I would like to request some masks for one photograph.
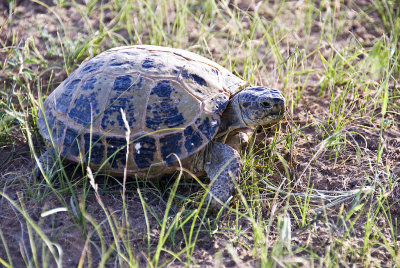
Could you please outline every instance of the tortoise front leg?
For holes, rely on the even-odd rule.
[[[247,146],[250,140],[253,135],[254,131],[255,130],[247,128],[243,128],[230,133],[228,135],[223,143],[224,143],[230,146],[234,149],[238,151],[239,151]]]
[[[210,191],[206,199],[207,203],[211,201],[209,209],[212,212],[218,211],[221,207],[221,203],[226,203],[235,190],[235,185],[233,181],[239,181],[242,165],[241,158],[238,152],[227,144],[216,142],[210,142],[206,151],[204,168],[211,181]]]

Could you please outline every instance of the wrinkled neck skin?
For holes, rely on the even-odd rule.
[[[241,129],[245,129],[249,128],[244,121],[242,117],[242,115],[240,107],[238,100],[238,94],[231,99],[231,100],[222,115],[218,133],[217,132],[216,138],[226,140],[226,139],[233,131]]]

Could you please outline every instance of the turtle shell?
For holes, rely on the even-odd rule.
[[[82,161],[95,168],[101,168],[116,174],[122,174],[126,165],[127,132],[122,115],[123,110],[130,128],[128,161],[127,170],[129,174],[137,174],[158,175],[166,172],[178,159],[186,159],[202,149],[217,133],[222,113],[226,107],[230,97],[240,86],[245,85],[244,81],[216,63],[196,54],[184,50],[153,46],[127,46],[111,49],[85,62],[54,90],[43,103],[43,110],[39,113],[38,128],[45,139],[50,144],[52,139],[61,155],[67,159],[78,162]]]

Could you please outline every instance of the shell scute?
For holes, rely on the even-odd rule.
[[[202,100],[206,99],[216,94],[216,92],[223,91],[223,88],[219,81],[219,77],[218,72],[213,72],[213,67],[206,65],[200,62],[191,62],[184,66],[180,75],[179,76],[179,80],[184,84],[186,88],[192,89],[192,93],[198,98]]]
[[[221,116],[223,112],[226,108],[229,100],[229,98],[227,95],[220,93],[222,94],[218,94],[203,102],[205,107],[205,110],[209,112],[218,116]]]
[[[82,74],[87,74],[99,71],[103,66],[105,62],[104,55],[101,54],[97,56],[86,62],[82,64],[78,70],[79,73]]]
[[[69,107],[73,96],[73,93],[79,88],[78,86],[81,81],[81,79],[75,79],[65,86],[63,91],[61,92],[61,96],[58,97],[56,101],[56,109],[61,113],[67,113]]]
[[[142,130],[142,118],[145,111],[146,105],[145,97],[153,86],[154,84],[153,80],[147,78],[141,77],[137,74],[131,74],[130,79],[131,83],[125,83],[124,87],[120,86],[124,83],[117,83],[118,89],[123,88],[125,90],[112,90],[106,103],[102,117],[100,126],[103,131],[117,134],[121,135],[126,131],[124,122],[122,121],[121,108],[124,112],[132,133]]]
[[[201,86],[207,86],[207,83],[205,79],[199,75],[194,73],[190,73],[186,70],[185,69],[182,73],[182,78],[187,79],[191,78],[190,79],[195,83],[196,83]]]
[[[93,90],[95,88],[95,84],[97,80],[96,76],[93,76],[91,77],[84,82],[82,83],[81,88],[84,91]]]
[[[98,104],[97,97],[98,94],[93,92],[93,93],[86,95],[81,95],[74,101],[74,105],[73,106],[68,114],[69,118],[73,119],[75,122],[83,126],[87,126],[93,121],[93,117],[94,111],[98,113],[100,111],[96,108],[98,108]]]
[[[219,125],[219,121],[215,118],[211,117],[207,117],[203,118],[200,118],[196,120],[196,125],[197,127],[204,136],[210,141],[213,137],[215,134],[217,130]]]
[[[179,157],[182,153],[182,133],[176,133],[172,134],[169,134],[164,136],[160,138],[160,145],[161,155],[164,161],[169,165],[176,161],[176,156],[178,156]]]
[[[109,123],[114,126],[118,126],[120,128],[125,128],[125,124],[122,118],[121,110],[123,110],[127,118],[128,123],[133,126],[136,121],[135,116],[135,107],[133,103],[131,101],[130,96],[122,96],[118,97],[115,97],[110,99],[112,106],[108,109],[106,114],[112,113],[116,113],[117,114],[114,120]],[[103,117],[104,121],[105,117]]]
[[[128,91],[133,81],[132,80],[132,76],[130,75],[122,75],[124,76],[120,76],[116,77],[112,90],[113,91],[118,92],[124,91]]]
[[[85,128],[91,124],[96,128],[98,118],[102,113],[107,99],[108,93],[110,89],[109,86],[113,78],[108,76],[105,76],[101,73],[99,73],[84,77],[81,81],[75,80],[71,82],[71,84],[76,81],[74,92],[71,91],[71,93],[68,98],[70,102],[69,104],[63,103],[64,114],[68,115],[69,119]],[[62,100],[64,96],[63,92],[57,101]]]
[[[79,142],[80,136],[77,131],[72,128],[67,128],[65,132],[62,155],[70,155],[73,157],[78,157],[79,155],[80,149],[79,147],[80,143]],[[58,122],[60,123],[59,127],[60,127],[64,124],[62,122]]]
[[[105,66],[104,68],[106,69],[108,73],[117,75],[120,74],[127,73],[135,71],[138,71],[140,67],[140,63],[143,57],[144,56],[139,53],[135,53],[126,51],[126,52],[117,53],[111,54],[112,58],[110,60]]]
[[[92,134],[87,132],[84,136],[84,144],[85,150],[86,156],[85,154],[86,159],[86,163],[89,163],[89,155],[90,157],[90,163],[97,164],[95,165],[100,165],[103,161],[103,159],[105,155],[105,147],[102,143],[101,138],[99,135]]]
[[[186,149],[189,153],[192,153],[204,143],[203,139],[198,131],[194,130],[192,126],[188,126],[184,131],[185,141],[184,145]]]
[[[147,55],[143,60],[141,64],[141,68],[140,69],[141,73],[154,77],[162,77],[175,78],[183,67],[188,61],[182,58],[179,58],[170,53],[152,52],[154,53],[143,53]]]
[[[163,80],[159,82],[158,82],[154,88],[152,90],[150,94],[152,95],[155,94],[159,97],[165,98],[169,98],[171,94],[171,93],[174,89],[171,85],[170,81],[168,80]]]
[[[147,131],[150,132],[162,129],[175,128],[182,128],[199,114],[200,110],[200,103],[188,93],[186,91],[179,83],[169,80],[159,80],[153,88],[152,88],[146,110],[147,110],[145,122],[146,124]]]
[[[153,59],[145,59],[141,66],[144,69],[157,68],[157,65],[155,63]]]
[[[57,127],[56,124],[56,119],[52,111],[50,110],[49,110],[45,107],[46,114],[45,112],[44,116],[42,111],[39,112],[38,125],[39,129],[43,130],[42,131],[42,134],[45,139],[50,139],[50,134],[49,136],[48,128],[49,126],[50,131],[52,131]],[[46,126],[45,118],[46,116],[47,124]],[[54,136],[53,134],[53,138],[55,138]]]
[[[121,168],[125,165],[126,155],[126,139],[117,137],[108,137],[106,138],[107,150],[107,158],[111,167],[116,169]]]
[[[137,139],[135,139],[134,146],[134,159],[137,166],[142,169],[150,167],[151,164],[154,163],[156,152],[157,151],[156,144],[156,140],[152,137],[148,136],[144,136]]]

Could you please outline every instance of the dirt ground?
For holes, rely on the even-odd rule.
[[[300,101],[292,111],[288,108],[288,114],[281,126],[280,134],[283,138],[296,126],[302,127],[302,134],[292,137],[295,144],[292,152],[279,147],[277,149],[289,164],[288,169],[291,177],[299,179],[293,191],[303,192],[308,183],[315,189],[335,191],[349,191],[376,182],[385,184],[388,172],[394,177],[400,177],[400,114],[390,113],[386,119],[390,124],[380,133],[381,116],[371,117],[370,113],[358,117],[342,131],[338,142],[344,143],[337,155],[321,147],[321,142],[327,138],[320,133],[324,125],[308,124],[319,120],[324,123],[329,114],[330,96],[320,95],[319,77],[312,76],[308,81]],[[68,26],[63,34],[70,37],[83,38],[85,34],[79,31],[82,24],[88,23],[96,29],[99,15],[94,12],[85,23],[74,5],[59,8],[50,0],[42,1],[52,9],[27,0],[17,1],[12,23],[7,22],[9,15],[9,1],[0,0],[0,38],[4,46],[24,45],[30,38],[35,45],[28,48],[37,50],[47,62],[24,63],[26,67],[39,76],[44,86],[49,83],[49,92],[67,77],[61,50],[50,44],[57,39],[60,21]],[[42,212],[62,205],[50,191],[41,185],[32,186],[30,178],[33,162],[27,141],[20,128],[11,128],[7,139],[0,144],[0,184],[2,191],[15,201],[22,200],[31,218],[40,225],[45,234],[53,236],[64,250],[64,264],[68,267],[77,266],[86,240],[82,235],[87,230],[79,230],[71,219],[60,212],[49,218],[40,218]],[[14,267],[26,266],[21,252],[28,252],[30,234],[27,229],[26,221],[5,197],[0,197],[0,228],[13,255]],[[292,245],[307,246],[315,253],[325,254],[332,234],[340,237],[348,230],[334,218],[322,222],[317,216],[312,234],[294,226]],[[141,201],[137,192],[136,182],[130,182],[128,186],[127,198],[132,243],[141,267],[146,265],[146,226]],[[237,265],[225,249],[219,259],[214,256],[229,241],[232,234],[227,230],[228,235],[222,233],[211,237],[206,232],[200,235],[193,257],[199,267],[217,265],[220,260],[225,267],[233,267]],[[356,20],[347,22],[343,27],[349,29],[336,38],[335,48],[345,47],[349,39],[356,39],[366,47],[373,47],[375,38],[385,34],[378,14],[368,14],[369,25]],[[106,181],[98,180],[102,200],[106,207],[115,212],[116,219],[121,216],[122,201],[119,196],[121,180]],[[258,260],[252,258],[252,251],[242,245],[250,244],[252,230],[250,222],[243,219],[239,221],[243,233],[249,234],[247,242],[243,235],[237,243],[236,252],[244,266],[259,266]],[[147,185],[143,194],[145,199],[161,219],[169,196],[158,188]],[[104,221],[105,215],[94,195],[89,195],[85,205],[97,222]],[[398,205],[400,187],[396,185],[387,194],[392,202],[390,210],[393,220],[400,219],[400,209]],[[266,63],[272,76],[258,78],[258,82],[281,88],[284,81],[279,81],[275,66]],[[201,188],[193,180],[180,186],[178,191],[181,196],[195,195]],[[0,71],[0,87],[12,87],[11,75],[18,68],[4,69]],[[383,265],[393,258],[381,246],[372,255]],[[316,18],[311,29],[315,37],[307,49],[318,44],[321,25]],[[224,41],[217,38],[208,45],[215,58],[219,59],[218,42]],[[254,1],[234,1],[239,8],[252,11]],[[355,228],[352,243],[361,243],[365,230]],[[390,237],[390,231],[384,218],[379,214],[383,237]],[[380,140],[384,142],[381,163],[377,167],[371,160],[377,159]],[[178,233],[170,248],[180,248],[184,242],[182,235]],[[38,204],[33,194],[38,192],[35,187],[43,188],[42,204]],[[12,60],[0,49],[0,61],[3,67]],[[260,148],[273,139],[260,134],[258,138]],[[350,2],[362,9],[370,5],[369,1],[360,0]],[[297,40],[288,41],[288,47],[302,48],[302,43]],[[220,229],[230,227],[229,215],[221,223]],[[270,179],[272,184],[279,185],[283,180],[277,175]],[[33,136],[38,151],[43,143],[39,136]],[[285,168],[277,160],[274,167],[285,175]],[[195,40],[198,29],[192,21],[194,29],[188,33]],[[112,45],[107,41],[101,44],[99,52]],[[151,234],[155,244],[159,234],[156,228]],[[392,96],[398,95],[398,90],[392,80]],[[391,105],[400,107],[400,100],[393,97]],[[7,260],[4,248],[0,246],[0,257]],[[92,254],[95,260],[99,258],[97,250],[93,249],[88,254]],[[112,240],[111,231],[104,234],[110,244]],[[333,214],[340,209],[341,204],[330,208]],[[103,20],[109,22],[113,20],[106,12]],[[270,209],[266,204],[265,217],[271,214]],[[328,54],[332,48],[327,44],[324,53]],[[150,217],[150,224],[156,224],[156,217]],[[339,96],[344,89],[339,87],[335,93]],[[344,209],[350,209],[350,201],[344,204]],[[30,81],[33,93],[36,97],[34,83]],[[179,266],[180,262],[176,260],[170,266]],[[74,184],[81,183],[77,174]],[[100,242],[98,237],[90,237],[94,241]],[[37,25],[45,25],[39,32]],[[127,36],[123,28],[119,34]],[[75,65],[84,59],[78,58]],[[277,233],[274,226],[271,233]],[[84,1],[76,1],[79,6]],[[236,70],[241,73],[241,65]],[[355,261],[361,256],[353,256]],[[172,213],[177,213],[174,207]]]

